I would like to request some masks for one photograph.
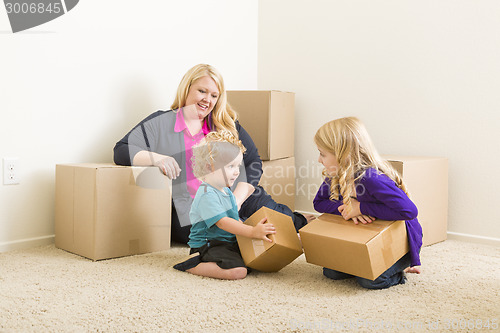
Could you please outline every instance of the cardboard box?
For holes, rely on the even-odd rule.
[[[142,168],[118,166],[110,164],[68,164],[56,166],[55,231],[55,245],[59,248],[95,260],[105,259],[164,250],[170,248],[171,210],[171,181],[155,167]]]
[[[272,210],[266,207],[262,207],[244,222],[248,225],[254,226],[265,217],[267,217],[267,221],[273,224],[276,229],[276,234],[268,236],[272,241],[272,243],[267,241],[254,239],[236,235],[237,240],[244,262],[249,267],[264,272],[276,272],[290,263],[303,253],[301,244],[293,224],[291,217]]]
[[[409,251],[405,221],[387,221],[377,220],[369,224],[355,224],[351,221],[345,221],[340,215],[323,214],[299,230],[304,251],[307,262],[324,267],[372,280],[375,279]]]
[[[410,193],[410,197],[416,205],[418,209],[418,219],[423,229],[423,245],[429,245],[446,240],[447,236],[448,200],[448,161],[446,158],[434,157],[416,157],[392,155],[383,155],[399,173],[402,177]]]
[[[294,141],[295,113],[294,109],[295,105],[295,93],[276,91],[227,91],[227,97],[228,101],[238,114],[240,123],[247,132],[249,133],[257,147],[262,160],[272,160],[290,157],[294,156]]]
[[[292,211],[295,210],[296,181],[295,174],[295,160],[294,156],[289,158],[269,161],[263,161],[263,174],[260,181],[260,185],[271,195],[276,202],[288,206]]]

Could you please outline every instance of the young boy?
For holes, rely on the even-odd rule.
[[[243,197],[238,204],[234,194],[229,189],[238,178],[245,148],[228,130],[208,133],[204,142],[193,148],[193,174],[202,181],[194,199],[190,213],[192,225],[188,244],[191,248],[191,258],[174,266],[175,269],[188,272],[197,275],[223,279],[241,279],[246,277],[247,271],[238,246],[235,235],[239,235],[251,238],[261,239],[271,242],[267,235],[276,233],[274,226],[263,219],[254,227],[243,224],[239,219],[238,207],[244,199]]]

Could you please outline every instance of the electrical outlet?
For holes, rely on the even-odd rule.
[[[6,185],[20,184],[19,173],[19,160],[16,156],[12,158],[3,158],[3,184]]]

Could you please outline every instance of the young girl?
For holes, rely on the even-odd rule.
[[[379,277],[373,281],[359,277],[355,277],[361,286],[371,289],[381,289],[405,283],[405,276],[403,272],[420,273],[420,264],[419,253],[422,243],[422,230],[417,218],[417,208],[409,198],[406,188],[401,178],[388,162],[381,158],[375,148],[364,126],[358,118],[350,117],[331,121],[323,125],[316,133],[314,139],[320,154],[318,161],[325,167],[323,174],[325,178],[314,200],[314,207],[318,212],[342,215],[345,220],[352,219],[355,224],[362,223],[370,223],[376,219],[391,220],[405,220],[410,251]],[[326,268],[322,268],[324,275],[334,280],[352,277],[351,275]]]
[[[267,235],[276,233],[274,226],[263,219],[254,227],[243,224],[239,219],[238,207],[245,198],[238,200],[229,188],[233,185],[239,174],[245,148],[230,132],[224,131],[207,133],[206,140],[193,148],[193,174],[203,182],[197,191],[191,208],[190,215],[192,225],[188,244],[191,248],[191,258],[174,266],[175,269],[198,275],[222,279],[242,279],[248,274],[238,246],[235,235],[240,235],[252,238],[261,239],[271,242]],[[247,197],[252,193],[248,193],[242,197]]]

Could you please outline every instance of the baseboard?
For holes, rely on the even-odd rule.
[[[30,238],[13,241],[7,242],[0,242],[0,253],[9,251],[26,249],[39,246],[48,245],[54,243],[55,235],[50,235],[46,236],[33,238]]]
[[[500,247],[500,238],[497,238],[481,236],[468,234],[453,232],[448,231],[447,233],[448,239],[463,241],[481,244]],[[296,211],[302,214],[311,214],[317,216],[321,215],[315,212],[300,211],[298,210]]]
[[[447,231],[448,239],[457,240],[476,243],[480,244],[489,245],[493,246],[500,247],[500,239],[498,238],[488,237],[475,235],[453,232]]]
[[[296,210],[296,212],[297,212],[304,215],[313,215],[317,217],[318,216],[322,214],[317,212],[312,212],[306,211]]]

